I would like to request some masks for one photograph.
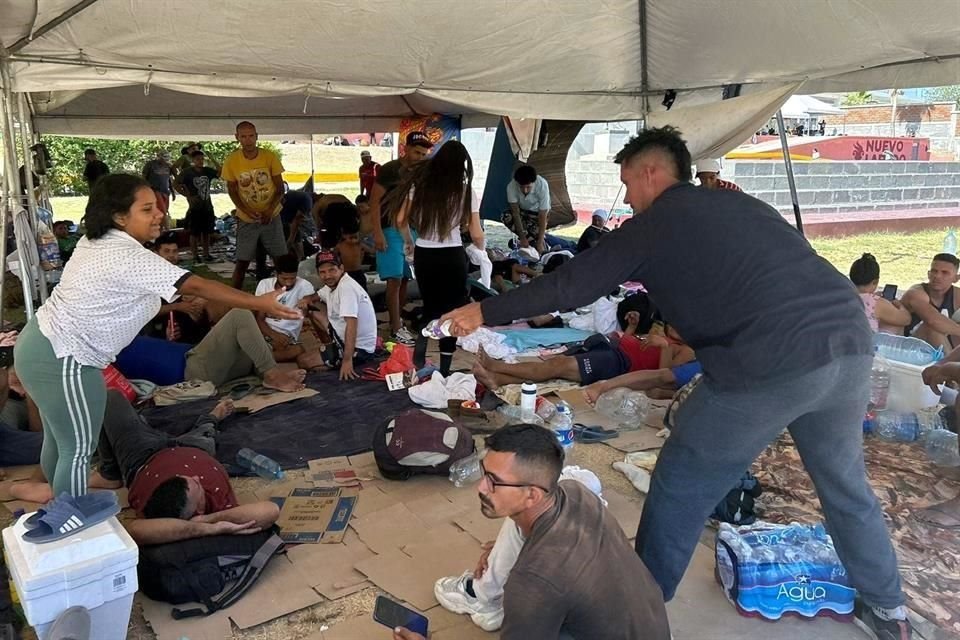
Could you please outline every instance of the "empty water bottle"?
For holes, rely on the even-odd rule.
[[[262,478],[270,480],[279,479],[283,479],[285,475],[283,470],[278,463],[268,457],[258,453],[248,448],[241,448],[237,454],[237,463],[243,468],[255,473]]]
[[[958,247],[958,240],[954,230],[955,229],[950,228],[944,238],[943,245],[943,252],[953,255],[956,255]]]
[[[960,466],[960,451],[958,451],[958,435],[946,429],[936,429],[931,431],[926,435],[925,444],[926,451],[928,456],[933,463],[939,466],[946,466],[953,467]]]
[[[889,364],[886,359],[879,355],[874,358],[872,367],[870,380],[871,384],[870,407],[872,410],[881,411],[886,408],[890,382]]]
[[[543,419],[533,411],[526,410],[516,405],[504,404],[499,406],[497,411],[505,417],[507,425],[520,424],[533,424],[541,426],[545,426]]]
[[[622,429],[638,429],[645,421],[649,406],[649,400],[643,393],[623,387],[619,387],[599,395],[596,404],[597,411],[615,420],[620,424]]]
[[[449,479],[456,487],[460,488],[478,482],[481,478],[483,473],[480,463],[479,452],[475,452],[464,458],[453,463],[449,470]]]
[[[544,420],[548,421],[552,419],[556,412],[556,405],[542,396],[536,396],[535,410],[536,414]]]
[[[942,347],[936,348],[922,340],[916,338],[885,333],[876,333],[874,341],[877,354],[887,359],[920,366],[931,364],[942,359],[944,354]]]
[[[878,436],[886,440],[902,442],[911,442],[924,439],[926,435],[936,430],[942,430],[945,426],[936,408],[929,408],[917,413],[910,412],[902,413],[891,411],[882,411],[876,412],[876,432]]]
[[[574,444],[573,419],[573,412],[567,403],[563,402],[559,402],[556,406],[556,412],[550,423],[550,427],[554,432],[566,455],[568,455]]]
[[[424,337],[435,339],[440,339],[452,336],[452,321],[450,320],[443,321],[436,319],[431,321],[423,328],[421,332]]]

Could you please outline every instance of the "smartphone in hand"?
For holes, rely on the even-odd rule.
[[[373,615],[374,620],[392,629],[402,627],[427,637],[428,627],[428,618],[380,594],[376,600]]]
[[[892,284],[885,285],[882,293],[882,297],[888,301],[892,301],[896,298],[896,294],[898,289],[897,285]]]

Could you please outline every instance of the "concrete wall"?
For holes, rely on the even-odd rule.
[[[867,162],[802,162],[794,163],[800,205],[805,212],[819,213],[960,207],[960,162],[905,162],[871,161]],[[622,207],[618,166],[609,161],[567,161],[568,188],[575,207],[582,209]],[[729,161],[724,164],[723,177],[733,181],[746,191],[786,213],[792,210],[785,168],[782,162],[764,161]]]

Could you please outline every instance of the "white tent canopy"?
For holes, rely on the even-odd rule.
[[[226,131],[239,119],[257,119],[264,134],[383,129],[406,116],[438,112],[465,116],[466,124],[487,122],[483,115],[605,121],[644,118],[674,122],[688,133],[695,125],[701,137],[690,146],[719,149],[734,129],[748,129],[749,121],[765,121],[785,98],[802,86],[805,92],[940,85],[960,82],[960,3],[955,0],[804,0],[802,18],[767,0],[601,0],[531,0],[519,3],[490,0],[452,3],[447,0],[400,0],[390,3],[368,0],[204,0],[0,0],[0,41],[8,51],[14,90],[30,93],[40,132],[92,135],[209,135]],[[734,122],[717,122],[701,105],[719,102],[725,85],[740,85],[732,114]],[[668,115],[661,101],[669,89],[678,93]],[[689,114],[714,120],[712,128],[690,122]]]
[[[804,95],[793,95],[781,106],[781,111],[784,118],[799,119],[805,119],[827,115],[838,115],[843,113],[843,110],[810,96]]]

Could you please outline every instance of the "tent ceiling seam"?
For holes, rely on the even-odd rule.
[[[97,0],[82,0],[49,22],[45,24],[35,31],[33,29],[33,24],[27,35],[11,45],[7,50],[7,54],[14,54],[26,46],[35,39],[41,37],[53,29],[66,22],[76,15],[97,2]],[[39,0],[37,0],[37,14],[39,14]],[[34,16],[34,23],[37,17],[38,16]]]

